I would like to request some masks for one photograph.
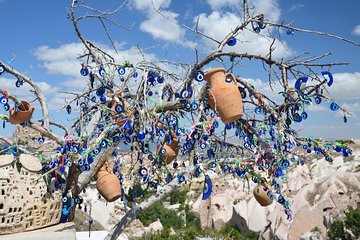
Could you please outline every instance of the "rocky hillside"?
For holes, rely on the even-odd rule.
[[[201,227],[219,229],[229,221],[235,223],[243,234],[250,230],[260,232],[260,239],[322,239],[326,236],[326,232],[334,218],[341,217],[348,206],[359,207],[360,203],[360,143],[353,146],[353,155],[346,158],[336,156],[332,165],[324,159],[317,159],[315,155],[311,156],[312,160],[303,165],[296,168],[289,174],[283,190],[288,199],[292,202],[291,208],[293,212],[293,221],[288,222],[280,204],[274,203],[267,207],[263,207],[258,204],[252,194],[253,185],[231,176],[213,178],[213,192],[211,198],[205,201],[201,200],[201,193],[203,185],[203,178],[183,186],[188,192],[188,199],[187,203],[200,217]],[[92,217],[108,230],[119,220],[124,213],[124,205],[119,202],[106,204],[104,200],[99,198],[95,188],[89,188],[83,197],[92,205]],[[149,227],[144,227],[140,221],[136,219],[121,237],[125,238],[139,236],[143,234],[162,229],[161,223],[157,221]],[[167,204],[167,208],[176,209],[180,206]]]

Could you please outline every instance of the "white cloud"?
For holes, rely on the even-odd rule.
[[[351,112],[356,112],[360,111],[360,102],[357,102],[353,103],[345,103],[340,106],[350,111]]]
[[[185,29],[184,29],[176,23],[178,18],[179,14],[168,10],[165,10],[171,5],[171,0],[135,0],[132,5],[138,10],[142,12],[146,15],[146,19],[140,24],[140,29],[141,31],[149,33],[154,39],[167,41],[176,43],[185,47],[194,48],[196,44],[190,41],[186,40],[185,35]],[[159,10],[163,16],[161,16],[155,9]],[[168,20],[164,16],[165,16],[173,21]]]
[[[203,32],[207,35],[217,40],[221,40],[240,23],[242,22],[241,16],[229,12],[223,13],[218,11],[214,11],[209,15],[205,14],[201,14],[199,20],[199,30]],[[232,47],[225,47],[229,50],[241,53],[258,54],[265,56],[269,53],[269,48],[272,42],[272,39],[266,38],[248,30],[245,30],[237,36],[239,43]],[[278,39],[273,46],[275,49],[273,52],[273,58],[283,58],[291,55],[293,51],[287,46],[286,42],[281,42]],[[217,46],[217,44],[205,38],[205,43],[208,48],[213,49]],[[262,34],[267,34],[267,31],[272,31],[268,29],[262,30]],[[264,4],[263,8],[267,8],[266,4]]]
[[[76,79],[77,81],[81,81],[80,68],[81,70],[81,61],[77,59],[78,56],[84,53],[84,49],[82,43],[72,43],[61,45],[56,48],[51,48],[47,46],[42,46],[36,49],[34,54],[39,60],[43,62],[42,66],[47,69],[49,73],[65,75],[72,78],[68,80],[74,81],[72,80]],[[144,52],[141,54],[135,46],[129,49],[119,49],[117,54],[113,49],[101,44],[95,43],[100,48],[114,57],[117,63],[121,63],[125,61],[129,61],[135,64],[139,62],[144,60],[143,57],[148,61],[152,61],[156,59],[154,54],[148,54]],[[119,47],[123,47],[123,44],[119,44],[115,44]]]
[[[77,59],[78,56],[84,53],[84,48],[82,44],[78,43],[72,43],[63,45],[57,48],[51,48],[45,45],[41,46],[36,49],[34,54],[39,60],[43,61],[42,66],[47,69],[49,73],[54,74],[62,74],[68,76],[75,77],[79,76],[79,71],[81,67],[81,61]]]
[[[360,99],[360,72],[355,72],[353,73],[337,73],[333,74],[334,80],[334,82],[332,86],[328,88],[330,97],[334,98],[336,101],[341,100]]]
[[[156,39],[174,42],[181,45],[190,47],[194,47],[194,44],[189,41],[184,40],[185,38],[185,30],[173,22],[167,20],[159,14],[156,13],[152,15],[146,20],[139,25],[141,30],[150,34]],[[169,18],[175,20],[178,16],[178,14],[170,11],[162,11],[162,15],[163,14]]]
[[[248,0],[248,4],[249,10],[251,14],[260,14],[260,13],[264,14],[267,20],[276,21],[279,19],[280,15],[281,12],[279,7],[278,0],[269,0],[265,1],[261,0]],[[207,1],[210,6],[212,10],[214,10],[218,11],[226,7],[235,8],[239,10],[243,10],[243,5],[242,1],[238,0],[207,0]]]
[[[154,6],[156,9],[160,9],[161,8],[165,9],[169,7],[171,3],[171,0],[134,0],[133,3],[135,8],[139,10],[146,10],[153,9]]]
[[[15,85],[16,79],[9,79],[4,77],[0,77],[1,87],[2,88],[7,90],[11,95],[16,96],[22,99],[32,100],[36,98],[34,94],[31,92],[32,88],[29,84],[25,83],[19,88],[18,89]],[[36,82],[36,83],[44,94],[46,95],[50,95],[55,93],[59,90],[58,89],[57,87],[52,86],[45,82]]]
[[[352,32],[354,35],[360,35],[360,25],[359,25],[355,26],[355,27]]]
[[[269,0],[265,1],[261,0],[250,0],[249,2],[250,10],[252,6],[253,8],[254,13],[258,14],[262,13],[263,15],[264,13],[265,19],[272,21],[278,21],[280,17],[281,13],[281,11],[277,0]]]
[[[31,92],[32,88],[29,84],[25,83],[19,88],[18,89],[15,85],[16,79],[7,79],[9,78],[0,77],[1,87],[2,88],[7,90],[12,96],[16,96],[17,98],[21,100],[25,100],[30,102],[36,99],[36,96]],[[59,89],[58,87],[52,86],[49,84],[45,82],[36,82],[36,83],[39,87],[47,100],[49,110],[54,109],[60,105],[54,105],[50,102],[48,100],[52,98],[53,96],[57,96]],[[31,104],[34,105],[36,109],[40,109],[40,106],[37,101]]]
[[[324,105],[311,104],[311,105],[306,106],[306,110],[310,112],[330,112],[329,108],[328,108]]]
[[[290,6],[292,7],[289,8],[289,12],[295,11],[300,9],[304,7],[304,4],[298,3],[296,3]]]
[[[242,5],[241,6],[241,1],[237,0],[220,0],[222,1],[216,0],[208,0],[208,3],[212,9],[217,10],[223,7],[227,7],[228,6],[232,7],[236,7],[240,8]]]

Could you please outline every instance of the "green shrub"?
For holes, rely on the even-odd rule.
[[[164,228],[168,228],[173,227],[173,229],[180,229],[184,224],[183,219],[177,215],[176,211],[167,209],[163,206],[161,202],[158,202],[154,204],[149,208],[141,212],[138,216],[139,220],[145,225],[143,226],[148,226],[153,222],[157,221],[158,218],[162,224]]]
[[[345,215],[345,219],[338,219],[334,221],[331,225],[327,234],[330,240],[344,240],[359,239],[360,235],[360,209],[354,209],[351,207],[349,207],[348,210]],[[352,234],[349,233],[351,232]]]
[[[188,191],[183,191],[175,189],[170,195],[170,203],[171,205],[179,203],[182,204],[184,204],[186,200],[187,192]]]

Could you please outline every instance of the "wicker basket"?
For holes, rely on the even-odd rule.
[[[0,156],[0,234],[6,234],[15,233],[33,230],[53,225],[58,224],[61,216],[62,200],[61,191],[52,191],[52,194],[47,192],[47,187],[44,180],[41,176],[41,165],[38,159],[30,155],[22,154],[19,159],[22,166],[20,172],[10,164],[14,161],[12,155],[4,155]]]

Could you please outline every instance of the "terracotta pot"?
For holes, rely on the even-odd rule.
[[[35,109],[35,107],[31,106],[30,103],[29,103],[25,101],[21,101],[21,105],[19,105],[18,110],[15,114],[15,108],[13,107],[10,109],[9,114],[9,119],[10,123],[15,124],[20,124],[30,120],[33,113]]]
[[[270,206],[268,205],[272,204],[272,199],[268,196],[266,191],[264,191],[264,187],[260,185],[260,186],[255,187],[253,191],[253,194],[256,200],[260,205],[265,207],[266,206]]]
[[[110,167],[106,164],[104,164],[99,170],[97,174],[97,180],[96,187],[98,191],[108,202],[112,202],[120,198],[121,194],[121,185],[119,180],[116,175],[112,173],[112,168]]]
[[[163,154],[162,155],[159,151],[159,156],[167,163],[165,164],[170,164],[177,156],[179,150],[178,141],[177,137],[175,133],[172,133],[172,140],[171,144],[163,144],[162,148],[163,148],[167,151]],[[159,150],[160,152],[160,149]]]
[[[214,111],[218,111],[221,119],[225,124],[230,123],[237,120],[241,118],[243,114],[243,105],[241,95],[238,89],[235,76],[230,73],[226,73],[224,68],[218,68],[207,71],[204,77],[206,81],[210,84],[210,89],[208,95],[208,100],[209,104]]]

